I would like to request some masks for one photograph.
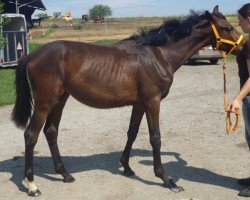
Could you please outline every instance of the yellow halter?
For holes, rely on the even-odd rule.
[[[216,38],[216,50],[218,50],[224,59],[226,58],[228,54],[232,53],[238,46],[242,40],[243,39],[243,35],[241,34],[237,42],[234,42],[230,40],[221,38],[219,35],[217,30],[215,26],[211,21],[210,23],[212,28],[215,36]],[[219,50],[219,48],[222,43],[224,43],[232,45],[232,46],[231,50],[227,53],[222,52],[224,51]]]
[[[224,103],[225,111],[227,112],[226,123],[226,132],[229,133],[233,130],[234,131],[236,131],[238,129],[240,114],[239,112],[232,111],[233,112],[235,113],[236,117],[236,121],[235,125],[233,125],[231,120],[230,113],[231,111],[227,111],[226,109],[228,106],[227,100],[226,81],[226,59],[227,55],[233,52],[238,46],[242,40],[243,38],[243,37],[242,33],[237,41],[238,42],[229,41],[231,40],[224,39],[220,37],[216,28],[214,24],[212,23],[210,23],[216,38],[216,51],[217,49],[225,60],[225,61],[223,65],[224,84]],[[219,50],[219,48],[222,43],[224,43],[232,45],[232,46],[231,50],[227,53],[223,52],[224,51]]]

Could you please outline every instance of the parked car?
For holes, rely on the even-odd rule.
[[[218,51],[214,50],[213,49],[211,45],[209,46],[204,47],[199,50],[194,54],[193,55],[187,62],[189,64],[193,64],[196,62],[194,61],[201,60],[209,60],[211,64],[217,64],[217,63],[222,57],[220,53]]]

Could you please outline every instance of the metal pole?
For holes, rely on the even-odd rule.
[[[19,13],[18,2],[18,0],[16,0],[16,13],[20,14]]]
[[[39,0],[34,0],[32,1],[31,1],[27,3],[20,5],[18,8],[28,5],[36,1],[37,1]]]

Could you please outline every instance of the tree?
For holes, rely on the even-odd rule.
[[[102,17],[111,16],[112,14],[112,10],[109,6],[105,5],[97,4],[99,5],[96,5],[92,8],[89,10],[89,15],[92,16],[98,16]]]
[[[61,12],[54,12],[53,15],[55,18],[59,18],[61,16]]]
[[[2,13],[3,15],[4,8],[4,4],[2,3],[0,3],[0,49],[2,49],[7,43],[7,42],[2,36],[2,30],[5,25],[9,22],[9,19],[8,18],[1,15]]]

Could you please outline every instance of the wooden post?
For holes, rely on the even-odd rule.
[[[107,31],[107,27],[105,23],[104,29],[105,27],[105,35],[107,36],[108,35]]]

